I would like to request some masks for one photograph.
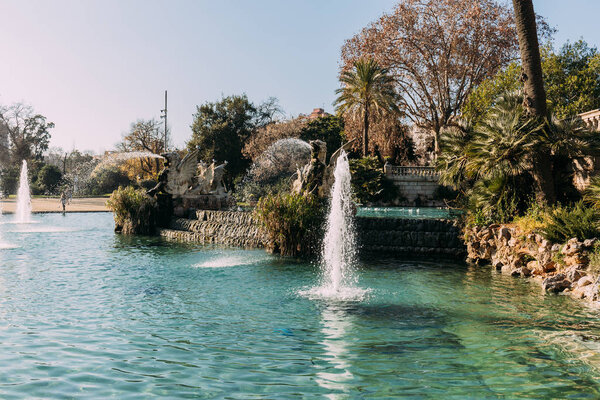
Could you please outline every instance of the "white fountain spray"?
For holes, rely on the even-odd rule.
[[[19,182],[19,186],[17,194],[17,203],[15,221],[19,223],[27,223],[31,222],[31,200],[28,176],[28,169],[26,160],[23,160],[22,165]]]
[[[356,262],[356,235],[354,226],[352,205],[351,177],[347,155],[343,150],[337,161],[334,173],[335,180],[331,192],[331,197],[321,260],[322,279],[321,286],[304,292],[308,297],[329,298],[343,300],[360,300],[367,291],[356,287],[356,278],[353,272]]]
[[[337,293],[341,287],[353,285],[352,271],[355,261],[356,242],[352,211],[351,184],[351,178],[347,156],[343,151],[337,161],[334,173],[335,180],[332,188],[329,213],[327,220],[327,226],[323,248],[322,261],[324,265],[324,286]]]

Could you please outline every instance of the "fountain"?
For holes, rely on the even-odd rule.
[[[28,177],[28,169],[26,160],[23,160],[22,165],[19,182],[19,186],[17,196],[17,203],[15,221],[18,223],[27,223],[31,222],[31,200],[29,184]]]
[[[349,162],[346,154],[343,150],[334,169],[334,182],[331,193],[331,198],[323,249],[322,259],[324,270],[325,285],[333,292],[338,292],[341,288],[352,284],[353,278],[351,271],[355,261],[356,242],[352,211],[352,206]]]
[[[334,181],[331,191],[331,196],[321,259],[322,280],[321,286],[305,292],[309,297],[331,298],[341,300],[360,300],[367,291],[355,286],[356,278],[353,273],[356,262],[356,236],[353,218],[353,206],[350,180],[351,178],[348,159],[343,149],[336,161],[334,172]]]

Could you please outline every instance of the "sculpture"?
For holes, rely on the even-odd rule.
[[[326,164],[326,156],[327,152],[326,143],[320,140],[314,140],[309,142],[311,149],[311,161],[296,172],[296,178],[292,184],[292,192],[306,195],[313,194],[321,198],[324,198],[329,196],[334,180],[334,172],[336,164],[342,150],[346,151],[350,149],[355,140],[348,142],[335,151],[331,156],[328,164]]]
[[[197,162],[198,150],[190,151],[182,160],[177,152],[166,153],[162,155],[165,159],[165,166],[158,176],[158,184],[147,192],[151,197],[158,193],[163,192],[170,195],[174,198],[191,198],[203,195],[226,195],[227,191],[223,184],[223,176],[227,162],[215,167],[215,161],[209,166],[203,162]]]

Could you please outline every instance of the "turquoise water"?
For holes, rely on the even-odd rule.
[[[387,218],[429,219],[451,219],[456,218],[461,215],[461,211],[456,209],[425,207],[359,207],[357,211],[357,216]]]
[[[193,398],[274,399],[297,398],[474,398],[600,398],[599,314],[565,297],[543,295],[537,285],[491,272],[489,268],[469,268],[461,264],[413,262],[392,259],[364,261],[359,273],[359,286],[370,290],[363,300],[341,302],[309,299],[297,293],[318,284],[318,269],[312,265],[280,259],[260,251],[227,250],[165,243],[157,239],[129,238],[112,234],[111,214],[36,215],[37,225],[0,224],[4,243],[18,247],[0,251],[0,398]]]

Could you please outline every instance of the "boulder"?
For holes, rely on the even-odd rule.
[[[543,290],[555,293],[561,292],[566,289],[571,287],[571,282],[569,281],[564,273],[560,273],[543,280],[542,284],[543,286]]]

